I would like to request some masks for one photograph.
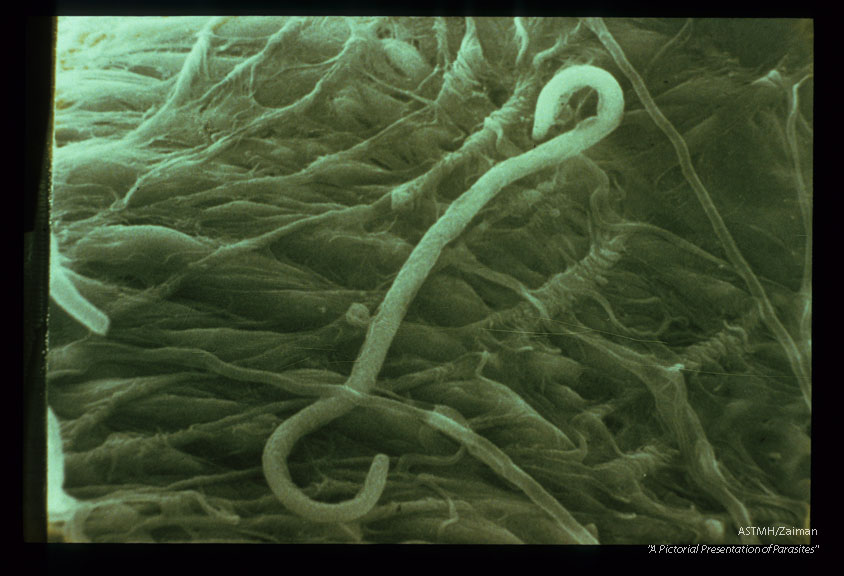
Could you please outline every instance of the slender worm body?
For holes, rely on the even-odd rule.
[[[535,172],[552,167],[583,152],[603,139],[620,124],[624,107],[623,92],[613,76],[600,68],[579,64],[562,70],[542,90],[537,102],[533,132],[534,139],[541,139],[547,135],[557,115],[576,91],[592,87],[599,95],[597,115],[582,121],[574,128],[527,152],[500,163],[487,172],[466,192],[450,205],[447,211],[425,234],[401,269],[370,324],[364,344],[343,391],[366,395],[372,390],[392,342],[410,304],[437,261],[444,247],[458,237],[483,207],[508,185]],[[292,482],[286,461],[297,441],[302,437],[350,411],[356,404],[345,395],[324,398],[282,423],[269,438],[263,453],[263,465],[265,476],[273,492],[288,509],[312,521],[327,522],[351,521],[364,515],[374,507],[385,487],[389,464],[388,456],[382,454],[375,457],[362,489],[355,498],[336,504],[319,503],[310,499]],[[533,491],[527,495],[541,506],[552,497],[534,482]],[[596,543],[594,539],[584,537],[585,541]]]

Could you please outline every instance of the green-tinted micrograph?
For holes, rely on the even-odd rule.
[[[809,541],[812,256],[813,24],[802,20],[265,17],[67,18],[58,19],[52,202],[48,374],[51,533],[74,542],[449,543],[460,544],[795,544]]]

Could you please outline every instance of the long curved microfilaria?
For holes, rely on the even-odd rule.
[[[364,344],[345,386],[347,390],[366,395],[372,390],[393,340],[410,304],[436,263],[444,247],[458,237],[483,207],[508,185],[531,174],[557,165],[583,152],[603,139],[621,123],[624,107],[623,92],[614,77],[604,70],[587,64],[564,68],[542,90],[537,102],[533,131],[534,139],[545,138],[552,127],[556,116],[576,91],[592,87],[598,94],[597,115],[581,121],[574,129],[559,135],[529,151],[500,163],[481,176],[470,189],[453,202],[443,216],[426,232],[401,269],[370,324]],[[385,488],[389,461],[387,455],[379,454],[373,462],[363,488],[355,498],[338,504],[319,503],[309,498],[293,483],[287,467],[287,458],[300,438],[350,411],[355,404],[339,397],[322,398],[280,425],[268,440],[263,453],[264,474],[273,492],[288,509],[312,521],[323,522],[351,521],[366,514],[374,507]],[[554,498],[535,483],[524,482],[522,477],[521,487],[531,485],[529,498],[547,503]],[[559,522],[565,515],[560,513],[551,515]],[[585,541],[592,541],[578,531]]]

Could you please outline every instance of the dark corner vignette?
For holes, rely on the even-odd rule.
[[[22,420],[20,424],[23,437],[22,503],[23,537],[25,542],[46,542],[45,480],[46,476],[45,397],[46,311],[48,296],[49,202],[53,81],[53,57],[55,41],[55,17],[43,15],[28,15],[25,22],[25,88],[21,105],[24,112],[25,131],[23,225],[23,312],[23,345]]]

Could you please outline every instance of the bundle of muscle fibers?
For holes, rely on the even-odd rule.
[[[659,544],[808,543],[811,438],[812,30],[807,22],[508,18],[123,17],[58,19],[51,218],[52,245],[47,390],[53,425],[55,524],[65,540],[81,542],[157,542]],[[743,529],[749,526],[781,526],[776,536]],[[781,41],[768,47],[772,25]]]

